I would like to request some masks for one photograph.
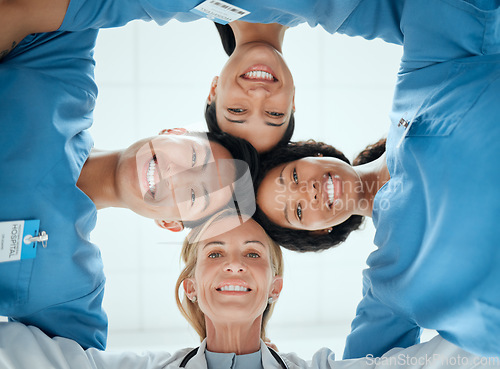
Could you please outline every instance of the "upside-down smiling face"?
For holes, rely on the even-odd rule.
[[[260,152],[268,151],[276,145],[282,138],[288,126],[294,105],[294,99],[295,89],[292,75],[281,54],[268,44],[254,42],[238,47],[231,56],[221,72],[219,77],[214,79],[210,93],[209,102],[216,101],[216,111],[217,121],[221,130],[248,141]]]
[[[208,319],[215,323],[244,322],[252,322],[261,317],[267,305],[269,297],[277,298],[282,286],[282,277],[274,275],[271,260],[268,237],[264,231],[254,220],[250,219],[238,227],[221,234],[219,228],[225,227],[224,220],[220,220],[211,225],[205,232],[203,241],[198,244],[197,259],[194,277],[184,281],[184,288],[188,296],[196,296],[200,308]]]

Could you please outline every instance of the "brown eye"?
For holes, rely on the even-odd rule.
[[[267,114],[273,117],[282,117],[286,114],[283,113],[280,113],[276,112],[266,111]]]
[[[192,149],[192,167],[194,167],[195,166],[197,157],[194,147]]]
[[[192,207],[195,202],[196,198],[196,197],[195,193],[193,189],[191,189],[191,205]]]
[[[246,110],[241,108],[228,108],[227,111],[234,114],[241,114],[245,112],[246,112]]]
[[[294,167],[292,175],[294,183],[297,184],[298,184],[298,176],[295,168]]]
[[[298,219],[301,221],[302,219],[302,208],[300,202],[297,206],[296,212],[297,214]]]

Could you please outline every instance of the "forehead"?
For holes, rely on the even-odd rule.
[[[214,222],[206,229],[202,236],[203,239],[201,243],[202,247],[212,242],[222,242],[230,246],[233,245],[238,246],[247,241],[259,241],[267,246],[268,242],[267,235],[260,225],[252,219],[249,219],[242,224],[240,222],[239,217],[232,216]]]
[[[285,166],[286,166],[290,163],[281,164],[269,171],[266,175],[258,188],[256,200],[258,205],[270,220],[275,223],[284,227],[290,226],[285,222],[284,211],[287,201],[289,201],[289,197],[288,186],[286,186],[287,180],[284,180],[285,184],[283,186],[280,181],[280,174]]]

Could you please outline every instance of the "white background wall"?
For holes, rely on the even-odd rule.
[[[211,80],[221,69],[227,59],[214,26],[209,20],[183,24],[173,21],[162,27],[150,23],[134,22],[121,29],[101,30],[95,54],[99,94],[92,131],[97,149],[123,149],[139,138],[156,135],[161,129],[196,125],[204,130],[203,109]],[[363,148],[386,134],[392,94],[402,50],[399,46],[330,34],[319,28],[312,29],[304,25],[287,30],[283,52],[295,79],[296,91],[296,119],[295,140],[313,138],[335,145],[351,159]],[[198,345],[198,337],[178,312],[174,302],[174,285],[180,269],[179,254],[183,234],[174,234],[157,228],[151,220],[139,217],[126,209],[106,209],[99,212],[97,229],[92,233],[92,240],[101,247],[107,278],[105,305],[110,320],[109,349],[162,349],[172,352],[178,348]],[[285,251],[285,285],[269,327],[269,336],[283,352],[294,351],[308,359],[319,347],[328,346],[341,358],[345,339],[358,302],[361,297],[361,273],[368,255],[373,249],[374,228],[369,218],[362,230],[354,233],[338,248],[315,254],[296,254]]]

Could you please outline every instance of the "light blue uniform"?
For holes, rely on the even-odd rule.
[[[49,234],[47,248],[38,247],[36,259],[0,263],[0,314],[13,320],[37,326],[50,336],[57,335],[74,339],[84,347],[105,348],[107,329],[107,317],[101,307],[105,279],[99,249],[88,240],[96,221],[96,208],[90,199],[76,187],[76,181],[92,146],[92,139],[86,130],[92,123],[92,112],[97,91],[91,79],[93,63],[91,55],[95,37],[81,37],[76,33],[56,33],[29,37],[0,64],[0,187],[0,221],[38,219],[42,230]],[[69,82],[63,79],[69,75]]]
[[[407,1],[399,3],[395,16],[400,18],[400,29],[404,37],[404,53],[395,93],[387,144],[387,165],[392,179],[375,195],[373,218],[376,229],[375,243],[379,248],[366,260],[369,267],[364,273],[363,299],[359,305],[346,346],[344,358],[362,357],[368,354],[380,355],[393,347],[408,347],[418,342],[422,328],[436,329],[444,338],[470,352],[485,356],[500,356],[500,229],[497,224],[500,213],[500,168],[497,162],[500,157],[500,12],[498,1],[473,1],[449,0]],[[364,13],[360,7],[353,15],[352,26],[343,28],[350,34],[355,34],[364,17],[373,17],[373,13]]]
[[[93,202],[75,186],[82,167],[94,143],[87,131],[93,121],[92,115],[97,94],[97,87],[94,81],[94,68],[93,51],[98,31],[95,27],[122,25],[131,19],[138,18],[164,23],[174,16],[187,20],[199,18],[193,14],[178,14],[177,4],[170,10],[166,5],[161,12],[148,2],[86,1],[72,1],[59,32],[29,35],[9,54],[0,63],[0,221],[40,219],[40,229],[49,234],[47,248],[39,247],[35,259],[0,263],[0,315],[7,316],[12,320],[37,326],[50,336],[60,336],[72,339],[84,347],[106,348],[107,318],[101,306],[104,290],[105,277],[99,249],[88,240],[96,221],[96,209]]]
[[[377,230],[375,240],[378,250],[372,253],[367,261],[369,268],[364,273],[364,298],[358,307],[351,334],[348,338],[344,357],[349,358],[382,353],[392,347],[407,347],[419,341],[420,327],[437,330],[444,338],[470,352],[486,356],[500,356],[500,259],[498,219],[500,215],[500,200],[499,195],[500,171],[497,161],[500,156],[500,55],[462,59],[436,65],[409,73],[399,78],[391,119],[392,123],[387,142],[387,164],[392,179],[377,193],[374,203],[373,221]],[[397,122],[407,115],[410,119],[417,114],[405,137],[406,128]],[[431,75],[436,79],[433,85],[425,84]]]
[[[29,35],[9,54],[0,63],[0,212],[0,221],[40,219],[40,228],[50,234],[47,249],[39,248],[35,259],[0,264],[0,314],[23,323],[37,326],[50,336],[63,336],[74,340],[84,347],[106,348],[107,318],[101,306],[105,280],[99,249],[88,240],[96,220],[96,209],[91,200],[76,187],[76,181],[93,144],[87,130],[93,122],[92,114],[97,96],[97,87],[94,81],[94,66],[93,51],[99,28],[121,26],[134,19],[153,20],[161,25],[173,18],[183,21],[192,21],[201,17],[189,11],[202,1],[198,0],[167,2],[162,0],[124,1],[108,0],[72,0],[61,26],[57,32]],[[324,15],[324,9],[304,10],[303,3],[292,4],[286,12],[273,9],[273,4],[248,3],[251,13],[246,20],[282,21],[291,26],[305,21],[301,14],[311,18]],[[359,0],[335,3],[335,22],[329,27],[338,27]]]
[[[500,2],[496,0],[363,0],[343,3],[343,12],[335,11],[340,2],[332,0],[321,0],[313,2],[273,1],[272,6],[284,12],[284,19],[291,14],[313,26],[319,24],[331,33],[336,32],[369,39],[380,38],[392,43],[404,45],[387,144],[387,162],[391,180],[376,195],[373,216],[377,231],[374,243],[380,248],[368,258],[369,269],[364,272],[363,299],[358,308],[343,358],[361,357],[368,354],[381,355],[392,347],[407,347],[419,341],[421,327],[436,329],[444,338],[475,354],[499,356],[500,351],[500,252],[498,247],[500,206],[499,194],[500,172],[497,161],[500,156]]]

